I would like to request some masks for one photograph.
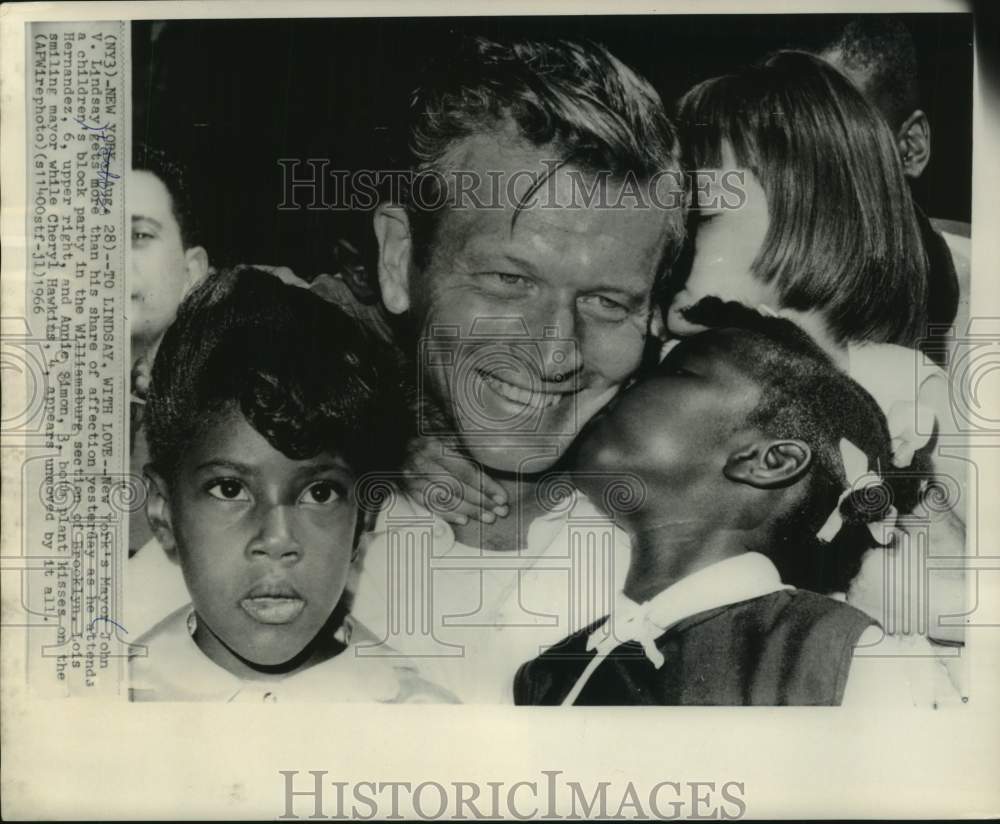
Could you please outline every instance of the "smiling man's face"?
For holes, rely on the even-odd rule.
[[[496,179],[502,181],[498,208],[449,207],[437,219],[426,266],[419,271],[410,263],[405,308],[412,310],[419,327],[421,384],[448,418],[450,427],[474,459],[493,469],[543,471],[565,452],[580,428],[639,366],[650,322],[651,292],[664,251],[668,221],[665,211],[625,195],[619,201],[620,184],[609,183],[605,200],[622,208],[580,204],[581,186],[593,186],[594,175],[566,165],[542,186],[544,194],[567,206],[543,209],[538,203],[518,211],[516,203],[531,186],[525,174],[508,198],[505,184],[520,170],[541,171],[557,157],[555,151],[529,146],[504,134],[468,138],[455,154],[454,167],[478,171],[482,184],[474,194],[482,204],[497,202]]]

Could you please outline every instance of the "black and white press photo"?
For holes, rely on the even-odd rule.
[[[769,4],[733,2],[470,8],[384,3],[27,4],[4,15],[3,577],[5,817],[522,819],[985,815],[998,809],[992,776],[998,609],[995,494],[998,311],[992,185],[997,182],[995,21],[983,3]]]
[[[143,652],[130,661],[133,700],[354,700],[586,705],[943,705],[961,703],[966,601],[966,470],[946,372],[970,313],[971,18],[959,15],[762,17],[136,22],[133,26],[132,266],[133,471],[149,484],[145,516],[132,518],[125,625]],[[241,59],[266,43],[287,50],[282,73]]]

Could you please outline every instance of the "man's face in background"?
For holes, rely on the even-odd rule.
[[[198,246],[184,248],[180,227],[174,214],[171,196],[165,184],[150,171],[132,170],[129,175],[127,194],[131,221],[130,322],[133,349],[144,351],[154,347],[175,316],[177,308],[187,291],[208,272],[208,259],[205,250]]]

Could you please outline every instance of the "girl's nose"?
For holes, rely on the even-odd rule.
[[[259,530],[247,547],[247,554],[250,559],[267,557],[273,560],[288,563],[295,563],[301,558],[302,549],[294,534],[292,506],[272,506],[265,514],[261,522]]]

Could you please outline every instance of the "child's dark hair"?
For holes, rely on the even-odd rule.
[[[873,100],[893,130],[898,130],[904,122],[920,105],[919,69],[915,43],[912,33],[898,15],[870,13],[853,16],[836,37],[823,46],[820,56],[851,71],[867,75],[864,85],[866,96]]]
[[[888,342],[911,347],[926,334],[928,266],[916,213],[891,132],[881,115],[846,77],[820,57],[786,50],[740,72],[703,81],[687,92],[678,103],[677,121],[687,170],[720,168],[723,142],[730,144],[737,166],[751,170],[765,192],[770,223],[761,249],[751,267],[754,276],[778,289],[784,307],[805,311],[820,309],[837,342],[861,341]],[[698,221],[698,210],[691,209],[691,220]]]
[[[734,329],[740,332],[736,349],[729,349],[747,376],[760,388],[760,400],[746,423],[774,437],[800,439],[810,447],[813,457],[801,502],[775,525],[769,546],[759,549],[773,560],[786,584],[821,592],[845,591],[859,570],[863,554],[877,544],[867,526],[883,519],[891,506],[906,512],[916,503],[919,483],[912,473],[892,472],[890,435],[884,415],[872,395],[837,367],[804,330],[788,319],[764,315],[741,304],[708,297],[684,311],[687,320],[714,329]],[[840,439],[847,439],[867,456],[868,468],[881,474],[883,483],[850,493],[839,506],[844,525],[829,544],[816,537],[845,489],[859,479],[846,477],[840,450]],[[664,369],[685,344],[684,340],[665,358]]]
[[[341,455],[357,474],[395,468],[414,429],[412,393],[401,356],[366,332],[355,320],[305,289],[282,283],[277,277],[249,267],[210,276],[183,301],[156,354],[147,404],[148,439],[153,467],[170,479],[187,445],[223,413],[236,408],[273,447],[292,459],[306,459],[327,450]]]

